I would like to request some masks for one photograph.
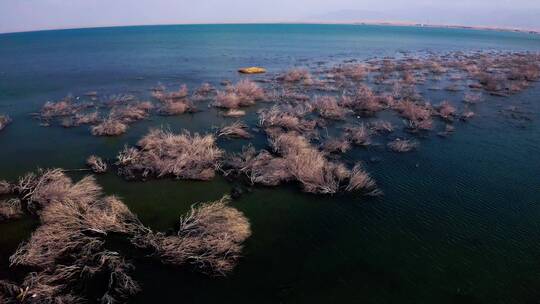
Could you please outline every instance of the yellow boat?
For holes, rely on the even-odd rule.
[[[265,69],[261,67],[249,67],[245,68],[242,68],[237,71],[244,74],[253,74],[266,73],[266,69]]]

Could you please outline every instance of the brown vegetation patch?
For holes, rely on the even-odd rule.
[[[336,98],[331,96],[320,96],[315,99],[314,103],[314,107],[318,112],[321,117],[329,119],[338,120],[343,120],[347,112],[345,109],[340,106]]]
[[[398,138],[388,143],[388,145],[387,145],[389,149],[395,152],[409,152],[417,148],[418,144],[417,142],[412,140],[402,139]]]
[[[131,276],[134,266],[118,252],[111,251],[106,248],[107,234],[114,233],[128,237],[135,246],[153,249],[163,262],[174,264],[193,264],[206,273],[223,275],[232,270],[239,258],[244,240],[251,235],[249,222],[242,213],[227,205],[228,197],[213,203],[196,205],[188,215],[181,217],[179,230],[176,236],[166,236],[161,233],[156,233],[143,226],[134,214],[115,196],[104,196],[102,190],[93,177],[86,177],[75,183],[58,169],[28,174],[20,180],[17,190],[28,206],[32,205],[39,215],[40,225],[32,234],[29,240],[23,243],[10,258],[10,268],[20,267],[27,275],[19,282],[0,281],[0,299],[6,303],[85,303],[91,300],[103,303],[123,303],[141,289]],[[0,216],[13,217],[22,213],[21,201],[14,200],[8,204],[0,203]],[[92,287],[90,300],[88,286]]]
[[[248,79],[240,80],[235,86],[230,86],[224,91],[218,91],[217,94],[216,99],[213,105],[218,108],[235,109],[248,106],[253,105],[258,101],[263,100],[265,96],[264,90],[256,83]]]
[[[345,153],[350,150],[351,146],[351,145],[348,139],[344,137],[340,137],[342,138],[328,138],[322,145],[322,150],[328,153]]]
[[[181,217],[179,223],[179,229],[175,235],[169,236],[160,233],[149,235],[142,240],[142,244],[151,245],[164,263],[177,265],[191,264],[202,271],[214,275],[224,275],[232,270],[237,263],[242,250],[242,244],[251,234],[249,221],[241,212],[229,206],[230,198],[226,196],[219,200],[214,202],[193,205],[189,214]]]
[[[178,134],[168,131],[160,129],[153,129],[139,141],[137,148],[126,148],[118,154],[119,174],[129,178],[133,178],[138,175],[145,177],[153,175],[157,177],[172,176],[182,179],[209,180],[213,178],[220,165],[220,160],[224,152],[216,146],[214,136],[210,134],[202,136],[197,133],[192,134],[185,130]]]
[[[314,83],[313,77],[310,72],[306,69],[295,68],[288,71],[284,74],[277,78],[283,82],[292,84],[311,85]]]
[[[93,155],[92,155],[87,158],[86,163],[94,173],[103,173],[107,172],[108,167],[106,162],[103,161],[100,157]]]
[[[220,129],[217,135],[218,137],[239,138],[247,139],[252,137],[250,133],[249,132],[249,127],[245,124],[239,121],[237,121],[232,124],[224,127]]]
[[[371,144],[371,136],[372,134],[370,130],[366,125],[363,124],[357,127],[349,127],[345,128],[345,131],[346,137],[349,141],[355,145],[360,146],[367,146]]]
[[[115,119],[114,117],[109,117],[97,125],[91,127],[91,131],[92,135],[97,136],[118,136],[124,134],[128,128],[127,124]]]
[[[5,115],[0,115],[0,131],[2,130],[8,125],[12,122],[12,120],[9,116]]]

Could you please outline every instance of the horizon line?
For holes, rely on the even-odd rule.
[[[534,34],[540,34],[540,28],[502,27],[495,26],[475,25],[443,24],[414,22],[412,21],[376,21],[372,20],[356,21],[295,21],[292,20],[288,21],[233,21],[229,22],[225,21],[211,22],[162,23],[136,24],[117,24],[94,26],[70,27],[56,27],[32,30],[10,31],[4,32],[0,31],[0,35],[13,34],[53,31],[72,30],[97,29],[132,27],[157,26],[192,25],[270,25],[285,24],[296,25],[306,24],[319,25],[363,25],[384,26],[407,27],[436,28],[464,29],[467,30],[480,30],[504,32],[512,32]]]

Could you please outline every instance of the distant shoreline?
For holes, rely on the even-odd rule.
[[[410,27],[427,28],[454,29],[477,30],[520,33],[540,35],[540,29],[532,29],[516,28],[489,26],[474,26],[443,24],[429,24],[410,22],[384,21],[276,21],[270,22],[224,22],[176,23],[136,24],[114,25],[73,27],[59,28],[52,28],[36,30],[28,30],[8,32],[0,32],[1,35],[50,31],[71,30],[96,29],[109,28],[135,27],[152,26],[164,26],[187,25],[274,25],[284,25],[288,24],[293,25],[297,24],[300,25],[355,25],[378,26]]]

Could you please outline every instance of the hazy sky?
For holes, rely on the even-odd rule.
[[[0,32],[22,31],[44,29],[143,24],[207,23],[222,22],[262,22],[309,21],[343,22],[352,21],[400,21],[439,24],[477,25],[540,29],[540,0],[350,0],[161,0],[0,0]]]

